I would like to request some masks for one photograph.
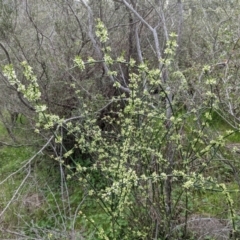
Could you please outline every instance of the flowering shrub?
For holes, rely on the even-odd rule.
[[[41,100],[41,93],[31,67],[24,61],[23,66],[23,74],[30,82],[26,87],[17,78],[12,65],[4,67],[4,74],[9,80],[10,84],[16,85],[25,98],[34,105],[38,119],[36,126],[36,132],[40,133],[47,130],[54,133],[55,143],[61,146],[62,151],[58,151],[55,159],[67,168],[67,179],[74,179],[78,181],[79,190],[87,192],[88,198],[95,200],[93,207],[102,208],[107,224],[100,224],[92,219],[85,210],[78,211],[82,221],[87,221],[89,229],[95,228],[97,239],[176,239],[175,222],[182,214],[187,219],[188,213],[189,193],[196,191],[221,191],[227,202],[234,228],[234,217],[233,202],[224,184],[218,183],[214,176],[207,176],[207,171],[213,163],[219,151],[224,147],[226,140],[234,131],[228,131],[224,133],[211,133],[209,126],[213,115],[219,104],[212,86],[217,83],[214,78],[208,76],[208,66],[203,67],[204,80],[201,87],[206,90],[202,95],[202,102],[198,105],[191,105],[188,109],[179,101],[187,92],[187,80],[179,70],[174,71],[173,58],[176,46],[175,35],[172,34],[165,51],[166,59],[158,59],[162,64],[168,67],[169,75],[173,78],[173,83],[167,83],[162,80],[161,69],[153,69],[145,62],[138,64],[132,59],[128,63],[122,56],[115,59],[111,56],[111,48],[103,50],[103,60],[109,68],[108,74],[114,78],[114,86],[120,94],[108,100],[108,104],[115,104],[117,111],[101,117],[112,128],[109,130],[102,129],[98,123],[99,112],[93,104],[89,104],[88,100],[81,99],[81,91],[74,88],[80,99],[85,102],[82,106],[81,115],[66,119],[51,114]],[[128,92],[122,92],[122,83],[115,78],[117,71],[111,71],[115,64],[128,64],[132,70],[129,75]],[[84,71],[86,64],[94,64],[99,62],[90,57],[85,61],[78,55],[74,61],[79,70]],[[98,19],[97,28],[97,35],[102,43],[107,43],[108,36],[103,24]],[[65,148],[63,129],[66,134],[74,137],[74,143],[69,149]],[[77,151],[88,155],[88,165],[84,159],[76,159],[74,153]],[[74,170],[65,160],[70,158],[74,164]],[[178,90],[173,90],[174,82],[178,80]],[[169,95],[174,92],[174,100],[170,99]],[[160,98],[153,94],[156,89]],[[166,114],[170,110],[171,114]]]

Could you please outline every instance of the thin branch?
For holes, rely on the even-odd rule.
[[[178,55],[180,51],[180,48],[182,36],[183,20],[183,4],[181,0],[178,0],[178,5],[179,15],[178,26],[177,41],[177,45],[176,54]]]
[[[0,218],[2,217],[5,212],[9,207],[19,192],[24,184],[28,178],[31,172],[31,168],[29,163],[29,167],[28,172],[26,176],[23,180],[19,186],[16,190],[12,197],[5,207],[0,214]]]
[[[86,9],[87,9],[88,13],[88,25],[89,29],[88,33],[92,43],[100,59],[104,58],[103,57],[103,55],[99,46],[97,43],[97,42],[93,33],[93,23],[94,21],[92,9],[90,7],[87,3],[86,0],[81,0]],[[128,93],[130,93],[130,89],[121,85],[119,88],[122,91]],[[103,63],[103,67],[106,73],[110,72],[109,71],[107,64],[104,61]],[[112,75],[109,75],[109,77],[112,83],[115,83],[116,81]]]
[[[12,63],[10,57],[10,56],[7,50],[1,42],[0,43],[0,47],[2,48],[6,55],[9,63],[10,65]]]

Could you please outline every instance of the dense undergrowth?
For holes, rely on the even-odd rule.
[[[147,62],[136,63],[133,59],[126,61],[123,56],[116,58],[111,57],[111,47],[103,49],[103,63],[117,93],[105,102],[102,96],[97,95],[91,100],[84,98],[80,90],[74,84],[70,85],[81,103],[78,111],[69,117],[53,114],[42,101],[40,88],[36,77],[27,62],[22,62],[22,73],[28,84],[21,83],[12,64],[4,67],[3,73],[12,87],[16,85],[17,89],[35,110],[35,131],[26,136],[26,131],[17,131],[16,136],[21,139],[42,139],[36,147],[24,146],[17,148],[2,145],[0,151],[3,173],[1,182],[2,187],[1,216],[4,224],[2,230],[3,237],[15,235],[19,238],[40,239],[108,239],[145,240],[153,239],[160,240],[205,238],[226,239],[231,236],[236,240],[239,232],[239,191],[240,187],[239,174],[239,127],[224,119],[222,105],[214,89],[217,83],[210,66],[203,66],[201,72],[196,74],[202,77],[196,93],[190,96],[188,92],[187,76],[173,66],[176,46],[176,34],[171,34],[167,43],[165,59],[159,59],[160,68],[151,67]],[[117,75],[116,64],[128,65],[130,71],[127,88],[113,79]],[[90,57],[85,61],[78,55],[74,60],[75,68],[83,72],[87,65],[100,63]],[[106,43],[109,35],[102,22],[98,19],[96,34],[102,43]],[[202,234],[207,217],[213,224],[207,233]],[[98,109],[104,109],[111,104],[112,108],[100,118]],[[168,73],[172,81],[164,82],[163,75]],[[157,88],[159,100],[153,93]],[[2,128],[3,139],[7,136]],[[176,91],[176,80],[179,86]]]
[[[47,151],[41,151],[28,165],[28,161],[36,152],[36,148],[29,146],[1,146],[0,152],[1,160],[1,207],[3,222],[1,230],[2,238],[16,237],[18,239],[80,239],[84,237],[88,239],[131,239],[140,239],[149,239],[152,230],[148,228],[139,230],[139,226],[152,226],[149,210],[155,215],[154,210],[160,207],[151,201],[158,195],[158,201],[165,202],[165,184],[167,180],[165,161],[158,163],[159,173],[156,172],[156,163],[151,163],[152,155],[157,153],[161,154],[165,151],[167,135],[171,130],[164,130],[162,120],[155,117],[153,111],[141,112],[142,105],[134,109],[126,108],[120,123],[114,122],[115,130],[118,134],[112,132],[99,135],[99,128],[92,119],[77,126],[68,125],[69,130],[81,144],[90,155],[79,155],[78,159],[73,159],[73,165],[68,165],[60,162],[58,157],[54,157]],[[189,112],[183,111],[176,115],[179,120],[174,123],[173,131],[179,133],[184,131],[184,136],[188,138],[181,142],[182,148],[186,151],[184,156],[189,156],[190,161],[185,163],[179,154],[174,167],[175,172],[170,173],[172,178],[171,191],[171,224],[174,224],[172,240],[177,236],[183,239],[190,239],[192,235],[182,227],[186,218],[191,220],[191,216],[196,215],[201,219],[202,215],[211,218],[224,219],[230,227],[234,216],[234,230],[238,231],[239,185],[237,180],[238,172],[237,150],[232,151],[239,138],[239,133],[228,132],[230,128],[223,120],[213,113],[211,119],[206,118],[206,113],[202,114],[200,128],[202,135],[197,131],[199,120],[189,117]],[[221,146],[206,148],[204,136],[208,136],[203,130],[206,124],[208,133],[212,134],[212,139],[218,139],[219,135],[226,134],[226,149]],[[116,158],[117,166],[114,162],[93,162],[90,158],[99,156],[101,159]],[[26,132],[17,130],[16,135],[19,140],[26,138],[37,138],[36,134],[26,136]],[[138,150],[144,155],[148,162],[137,162]],[[8,141],[8,136],[3,127],[1,127],[1,141]],[[77,136],[79,126],[86,132],[85,139]],[[137,164],[134,168],[142,167],[135,172],[127,170],[135,160]],[[126,158],[122,171],[117,159]],[[92,130],[96,134],[98,142],[90,142],[90,136],[94,136]],[[119,144],[117,148],[111,143],[113,138]],[[225,160],[217,156],[217,152],[225,156]],[[73,156],[73,149],[69,149],[68,156]],[[150,114],[146,125],[143,119]],[[201,162],[195,158],[195,154],[199,154]],[[120,196],[116,193],[117,187],[120,187]],[[141,145],[136,141],[136,137],[142,140]],[[154,192],[154,188],[159,188],[160,193]],[[105,121],[112,124],[112,120],[106,118]],[[210,146],[214,146],[218,142],[210,142]],[[16,123],[20,128],[25,126],[20,123]],[[165,224],[170,220],[166,218],[162,223]],[[167,231],[166,226],[158,226]],[[99,168],[95,163],[104,165]],[[148,128],[154,125],[154,131]],[[114,172],[107,172],[113,167]],[[217,147],[222,148],[215,153]],[[139,192],[139,182],[142,185]],[[159,202],[163,212],[164,207]],[[127,155],[121,155],[125,151]],[[164,239],[160,235],[158,239]],[[131,201],[137,203],[135,206]],[[196,144],[191,145],[195,140]],[[125,181],[129,177],[129,182]]]
[[[100,239],[96,233],[96,229],[101,227],[107,234],[111,225],[111,219],[107,213],[97,204],[95,197],[88,197],[77,177],[70,178],[62,187],[60,172],[57,165],[54,166],[50,157],[45,154],[40,154],[31,165],[31,172],[25,184],[12,201],[9,207],[4,215],[1,227],[1,238],[32,239],[67,239],[75,236],[78,240],[82,236],[89,237],[86,239]],[[35,153],[34,149],[28,146],[15,147],[13,146],[2,146],[0,150],[1,168],[1,212],[8,203],[26,175],[26,169],[24,168],[19,172],[15,172]],[[220,219],[229,219],[229,212],[227,199],[221,191],[201,189],[187,192],[188,199],[187,210],[190,216],[194,214],[202,216],[214,217]],[[209,176],[214,176],[222,182],[226,183],[227,188],[234,203],[232,207],[236,210],[240,208],[239,201],[239,186],[234,180],[232,170],[218,161],[205,173]],[[214,126],[209,129],[215,130],[216,126],[219,132],[225,131],[228,126],[223,122],[217,118],[213,118]],[[177,203],[179,212],[175,214],[180,222],[185,217],[181,209],[186,203],[182,197]],[[182,187],[177,183],[173,187],[173,198],[179,198]],[[1,125],[1,141],[8,139],[7,133]],[[229,145],[238,142],[237,135],[227,140]],[[26,137],[24,131],[17,133],[19,139]],[[129,223],[123,219],[121,223],[123,227],[127,227]],[[96,177],[96,182],[101,180]],[[11,174],[12,176],[5,180]],[[84,212],[84,216],[80,215]]]

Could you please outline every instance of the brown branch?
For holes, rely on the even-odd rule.
[[[0,41],[0,47],[2,48],[6,55],[9,63],[10,65],[12,63],[10,57],[9,53],[8,52],[2,43]]]

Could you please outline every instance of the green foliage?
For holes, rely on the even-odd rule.
[[[173,194],[164,190],[171,184],[174,189],[174,183],[180,179],[183,190],[191,191],[195,189],[204,189],[217,185],[209,178],[205,178],[202,173],[206,167],[210,165],[218,147],[222,145],[222,137],[208,140],[208,146],[204,144],[206,134],[204,130],[207,125],[205,120],[200,125],[200,129],[191,130],[196,136],[191,143],[181,134],[180,130],[185,122],[185,115],[172,115],[171,119],[166,119],[164,109],[150,108],[151,95],[146,95],[146,99],[139,97],[139,78],[138,74],[133,74],[130,81],[131,93],[123,110],[119,110],[117,120],[114,124],[117,131],[106,132],[102,133],[100,128],[96,124],[96,120],[88,115],[89,109],[83,114],[86,118],[84,122],[78,124],[78,128],[68,125],[67,131],[72,132],[76,137],[77,148],[85,153],[89,153],[94,160],[93,164],[77,160],[76,171],[73,175],[69,174],[69,178],[79,175],[78,181],[81,186],[87,190],[88,196],[95,198],[104,211],[103,217],[107,224],[99,225],[102,215],[99,213],[88,218],[84,213],[85,218],[92,224],[96,231],[99,239],[134,239],[138,237],[149,238],[154,228],[155,223],[153,215],[143,220],[141,215],[135,214],[134,206],[140,203],[139,208],[146,212],[157,207],[159,212],[161,237],[168,233],[168,226],[174,215],[169,218],[169,213],[165,207],[165,197]],[[149,228],[129,227],[133,217],[137,221]],[[190,167],[196,162],[196,158],[207,159],[201,163],[200,167]],[[49,226],[49,220],[37,223],[44,227]],[[105,183],[100,189],[94,181],[98,180]],[[154,85],[154,75],[145,72],[146,76],[152,79]],[[45,118],[49,127],[54,125],[48,122],[52,118]],[[113,120],[111,117],[106,119],[111,125]],[[63,159],[72,155],[71,150]],[[62,138],[57,138],[57,143],[61,143]],[[174,166],[171,162],[170,157],[175,161]],[[172,203],[168,202],[168,207],[172,207]],[[45,116],[44,110],[39,113]],[[127,215],[133,210],[133,215]],[[168,127],[164,126],[167,120]],[[82,131],[79,136],[79,127]],[[62,161],[59,157],[55,160]],[[60,135],[56,130],[56,136]],[[144,70],[141,66],[140,72]],[[194,110],[191,115],[195,115]],[[171,183],[167,181],[171,178]]]
[[[237,230],[237,220],[233,198],[228,188],[211,169],[215,167],[218,159],[228,155],[223,150],[229,137],[235,134],[239,135],[239,128],[234,129],[228,128],[223,131],[212,131],[214,123],[222,124],[216,113],[220,108],[219,100],[214,91],[214,87],[217,83],[215,78],[210,75],[211,66],[203,65],[201,74],[203,81],[199,90],[202,95],[198,105],[192,105],[188,108],[179,110],[180,101],[186,92],[186,85],[187,81],[182,73],[174,67],[174,58],[177,44],[175,39],[176,35],[172,34],[165,50],[165,59],[159,59],[159,63],[164,66],[173,80],[180,79],[178,91],[173,92],[176,96],[173,102],[172,97],[171,83],[166,83],[162,78],[162,69],[151,67],[146,61],[138,64],[131,58],[128,63],[123,57],[114,59],[111,49],[105,46],[103,53],[103,61],[109,69],[107,75],[113,77],[113,84],[118,94],[110,99],[110,104],[116,104],[116,112],[112,111],[102,117],[105,123],[112,128],[105,130],[98,123],[99,115],[94,105],[87,100],[82,104],[81,115],[67,118],[63,118],[50,112],[46,105],[41,102],[41,92],[36,78],[27,63],[23,63],[24,75],[28,82],[26,86],[18,80],[12,65],[4,67],[4,75],[8,78],[11,85],[17,85],[18,91],[22,93],[26,100],[32,103],[36,111],[36,133],[43,134],[47,132],[48,139],[52,140],[55,156],[51,156],[59,165],[65,184],[76,182],[75,186],[80,192],[73,191],[73,198],[69,197],[68,202],[71,206],[75,206],[74,210],[64,204],[64,194],[52,192],[46,196],[46,201],[49,206],[39,211],[33,224],[35,229],[52,229],[62,225],[67,230],[72,228],[72,215],[75,219],[74,224],[83,225],[86,229],[85,235],[95,239],[177,239],[179,234],[175,230],[179,216],[184,216],[185,226],[189,213],[195,210],[218,213],[219,209],[215,212],[208,207],[212,204],[216,206],[220,203],[216,200],[217,192],[224,201],[234,230]],[[123,87],[120,81],[114,78],[117,74],[115,67],[116,63],[129,66],[130,71],[129,76],[127,90],[122,92]],[[90,57],[85,61],[78,55],[74,61],[79,70],[84,71],[87,65],[99,63]],[[102,43],[106,43],[108,39],[108,34],[102,22],[98,21],[96,34]],[[162,100],[157,101],[153,93],[156,87]],[[68,147],[66,140],[70,135],[74,139]],[[199,202],[207,202],[208,206],[199,208]],[[77,88],[75,94],[83,101]],[[83,198],[84,202],[78,206],[79,198]],[[181,235],[186,236],[186,228]],[[52,239],[51,231],[48,239]],[[26,231],[28,235],[34,234]]]

